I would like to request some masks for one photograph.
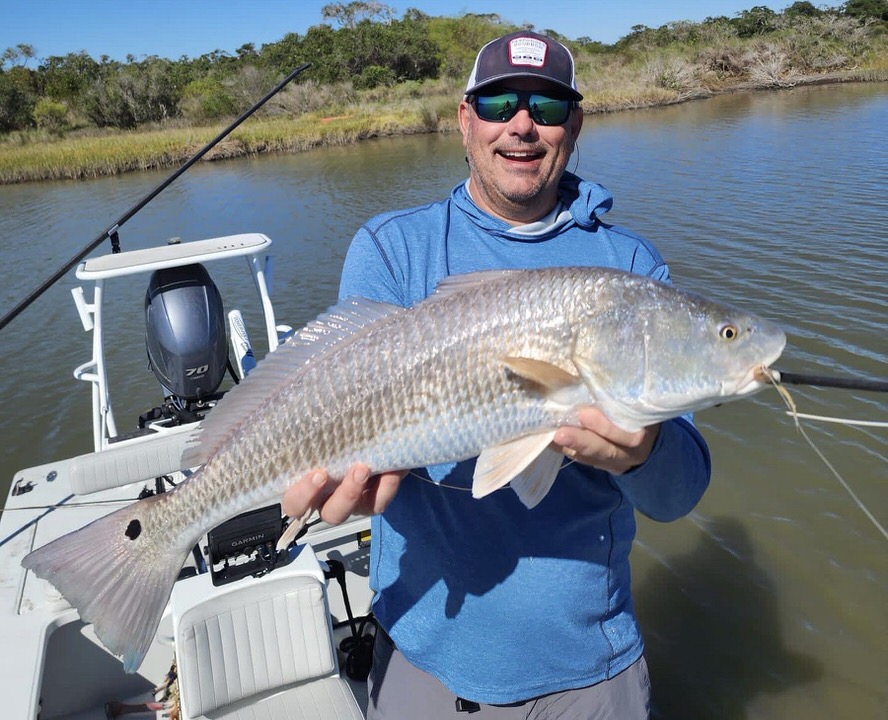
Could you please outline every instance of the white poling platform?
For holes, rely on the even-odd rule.
[[[222,257],[235,257],[258,253],[271,245],[271,239],[260,233],[247,233],[182,243],[176,243],[155,247],[110,254],[88,259],[77,268],[76,275],[79,279],[90,280],[104,279],[145,272],[192,263],[204,262]]]

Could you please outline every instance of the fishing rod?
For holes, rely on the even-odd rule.
[[[311,65],[304,63],[291,72],[288,76],[235,120],[175,171],[122,215],[106,229],[21,301],[10,311],[0,319],[0,331],[85,257],[107,239],[111,241],[113,253],[120,252],[118,230],[123,225],[209,151],[301,73]]]
[[[777,382],[787,384],[804,385],[879,392],[888,392],[888,380],[878,380],[862,378],[828,376],[794,373],[774,369]]]

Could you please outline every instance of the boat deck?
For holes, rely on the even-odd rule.
[[[119,659],[110,654],[51,584],[22,569],[19,560],[31,550],[135,499],[144,481],[118,487],[105,488],[84,497],[71,492],[75,482],[103,477],[89,467],[88,456],[107,462],[107,451],[49,463],[16,473],[12,484],[21,494],[10,494],[0,521],[0,608],[17,619],[5,623],[4,646],[16,651],[0,653],[0,676],[31,685],[30,690],[6,694],[3,713],[5,717],[34,718],[39,714],[40,720],[88,720],[105,718],[105,702],[116,701],[137,704],[153,699],[152,690],[162,682],[174,659],[170,618],[163,619],[155,642],[136,674],[125,674]],[[304,539],[322,560],[338,560],[345,566],[350,605],[356,618],[369,614],[371,597],[367,582],[369,571],[369,549],[358,539],[369,530],[369,520],[361,517],[334,528],[322,523],[312,527]],[[327,593],[337,645],[351,633],[339,584],[329,581]],[[112,466],[146,455],[141,444],[154,442],[169,443],[167,435],[129,442]],[[366,683],[348,680],[361,707],[366,708]],[[152,711],[126,717],[152,717]],[[340,667],[344,667],[345,657],[340,653]],[[153,469],[144,472],[153,479]]]

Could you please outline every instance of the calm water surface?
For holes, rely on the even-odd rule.
[[[888,86],[855,85],[731,96],[659,110],[587,118],[575,164],[577,173],[606,185],[617,198],[609,219],[650,237],[668,259],[676,284],[758,312],[782,324],[790,339],[780,367],[792,371],[888,376],[885,310],[888,298]],[[647,639],[657,717],[681,719],[885,718],[888,696],[888,545],[798,434],[774,392],[698,414],[698,422],[712,448],[713,484],[694,514],[668,525],[641,519],[633,566],[636,601]],[[275,241],[274,297],[282,320],[302,324],[333,302],[345,249],[355,229],[374,212],[439,199],[466,174],[459,138],[433,136],[377,141],[297,155],[203,165],[190,171],[122,229],[125,249],[246,231],[263,231]],[[81,329],[69,292],[78,284],[72,273],[2,332],[0,490],[5,495],[14,470],[91,449],[87,387],[74,384],[70,371],[89,356],[89,338]],[[5,311],[166,175],[141,174],[97,181],[0,187],[0,310]],[[160,399],[142,353],[142,285],[122,281],[109,285],[107,299],[120,307],[111,330],[112,394],[123,429]],[[888,523],[888,431],[810,422],[807,432],[883,525]],[[888,401],[876,394],[812,389],[793,391],[802,413],[888,421]],[[239,263],[213,274],[229,308],[253,291],[240,277]]]

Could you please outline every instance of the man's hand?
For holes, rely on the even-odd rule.
[[[371,477],[369,468],[362,464],[356,464],[348,469],[341,483],[334,484],[324,469],[317,469],[305,475],[285,491],[282,502],[283,513],[292,518],[298,518],[311,508],[319,508],[321,517],[324,521],[334,525],[344,522],[350,515],[369,515],[381,513],[395,496],[402,478],[406,475],[406,471],[382,473]]]
[[[566,426],[558,429],[553,442],[568,457],[581,463],[591,465],[616,475],[622,474],[646,461],[655,443],[659,430],[659,425],[650,426],[633,433],[627,432],[616,426],[599,410],[593,407],[584,407],[577,412],[581,427]]]

